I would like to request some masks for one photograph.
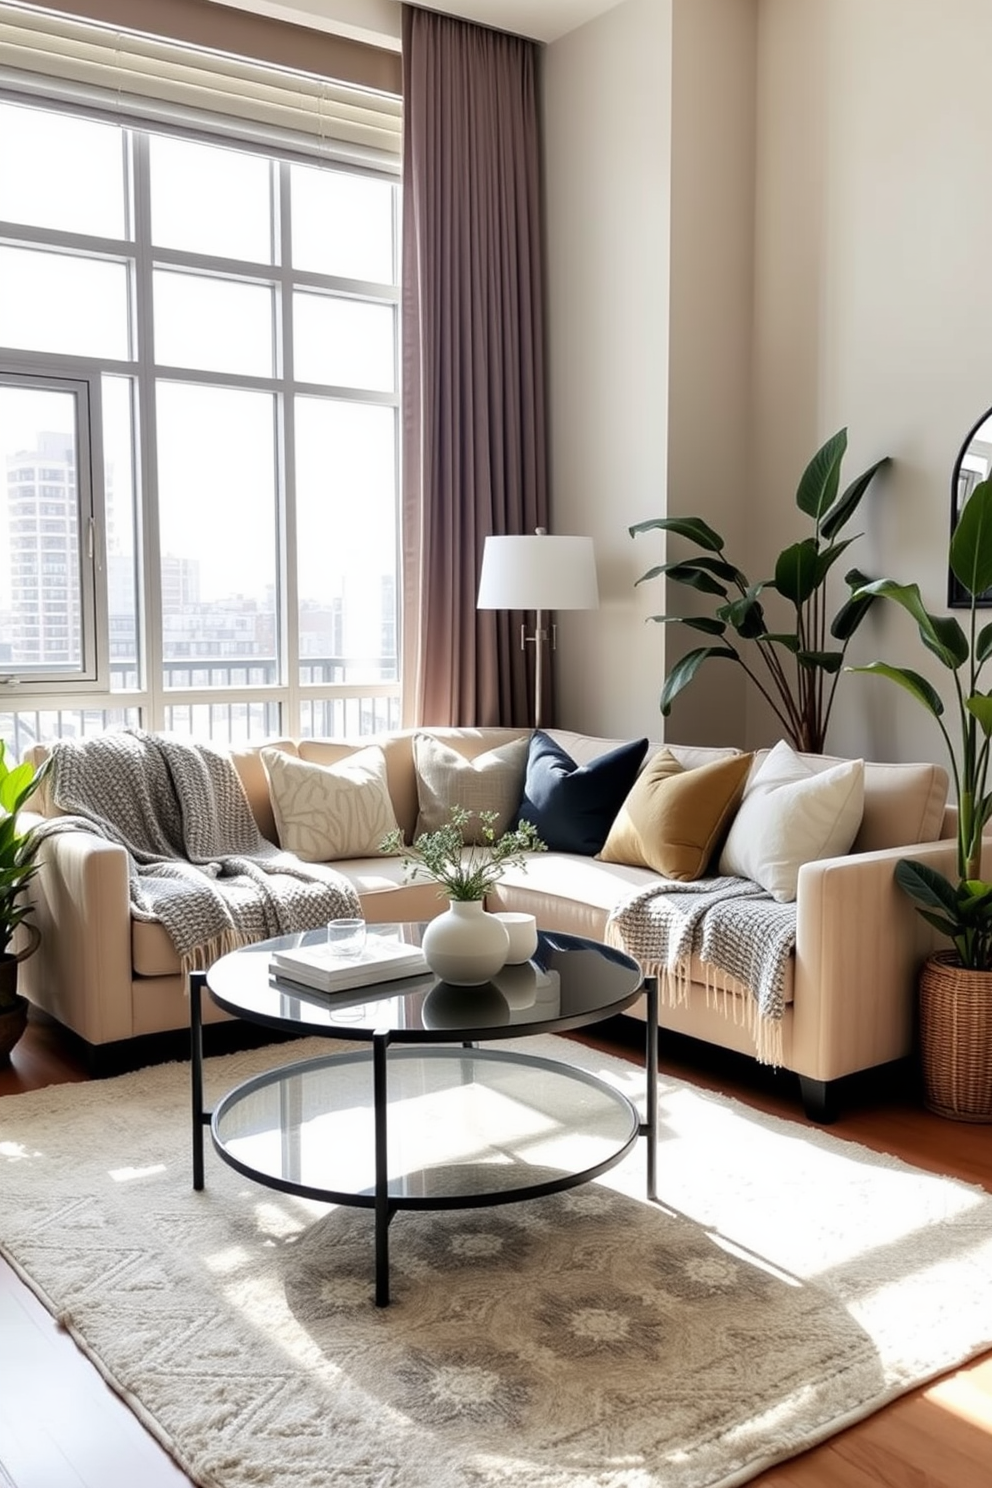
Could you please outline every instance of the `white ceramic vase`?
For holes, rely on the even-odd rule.
[[[481,900],[468,901],[452,900],[447,910],[428,923],[422,939],[423,954],[432,972],[443,981],[464,985],[477,985],[486,982],[502,968],[506,961],[509,948],[509,938],[505,927],[498,919],[487,913]]]

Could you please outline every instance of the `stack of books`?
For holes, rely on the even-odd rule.
[[[272,952],[270,959],[270,973],[281,981],[292,981],[318,991],[335,992],[427,973],[428,967],[420,947],[371,935],[360,957],[348,958],[335,954],[327,944],[319,944]]]

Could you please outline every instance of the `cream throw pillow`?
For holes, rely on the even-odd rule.
[[[752,758],[749,754],[735,755],[688,770],[682,768],[668,749],[655,753],[642,770],[615,819],[599,857],[605,861],[650,868],[668,878],[678,881],[692,881],[705,875],[741,796]]]
[[[769,753],[746,788],[741,805],[732,824],[719,861],[719,872],[744,877],[760,884],[780,903],[796,899],[800,865],[849,852],[861,823],[864,804],[864,761],[845,761],[819,772],[814,771],[782,740]]]
[[[529,747],[528,736],[523,736],[469,759],[447,744],[427,733],[416,733],[413,741],[419,808],[415,837],[438,829],[449,821],[451,807],[456,805],[476,814],[484,810],[498,813],[494,828],[497,837],[506,831],[515,819],[522,795]],[[480,825],[476,816],[466,826],[464,837],[466,843],[481,842]]]
[[[331,766],[304,761],[273,747],[260,750],[269,780],[270,797],[281,846],[306,862],[324,862],[341,859],[377,856],[382,840],[398,826],[387,786],[385,756],[379,746],[367,746]]]

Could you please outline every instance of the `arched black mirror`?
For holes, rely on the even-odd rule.
[[[979,419],[966,436],[953,467],[951,483],[951,533],[955,528],[960,514],[973,489],[992,473],[992,409],[988,409]],[[950,569],[948,579],[948,603],[950,607],[968,607],[971,601]],[[987,590],[976,600],[983,607],[992,607],[992,590]]]

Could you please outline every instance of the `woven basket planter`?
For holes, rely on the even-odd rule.
[[[926,960],[920,976],[920,1040],[925,1104],[929,1110],[952,1120],[992,1123],[992,972],[966,970],[958,964],[953,952],[940,952]]]

